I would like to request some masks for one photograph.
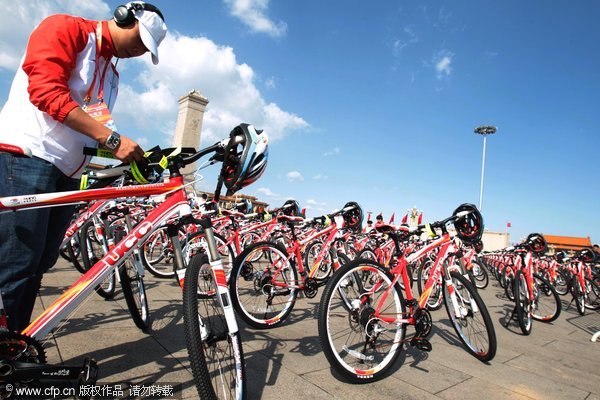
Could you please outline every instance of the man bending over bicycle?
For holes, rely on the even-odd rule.
[[[138,57],[150,51],[154,65],[158,63],[158,47],[166,35],[167,28],[160,10],[149,3],[132,2],[116,8],[112,20],[94,21],[67,15],[54,15],[43,20],[30,36],[25,54],[14,78],[8,99],[0,114],[0,143],[30,148],[33,157],[24,157],[10,152],[9,147],[0,148],[0,197],[74,190],[78,189],[78,179],[89,160],[83,153],[83,146],[95,147],[99,144],[110,150],[122,162],[140,161],[145,153],[136,142],[116,132],[110,113],[117,96],[118,74],[110,59]],[[60,245],[74,207],[40,208],[39,209],[0,215],[0,288],[8,318],[9,329],[20,331],[28,325],[42,276],[57,261]]]

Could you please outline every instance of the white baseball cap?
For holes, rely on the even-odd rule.
[[[134,8],[132,11],[135,17],[139,22],[139,30],[142,42],[151,53],[152,57],[152,61],[155,65],[159,63],[158,51],[158,47],[167,34],[167,26],[159,14],[155,12],[146,9]],[[143,2],[135,2],[139,4]]]

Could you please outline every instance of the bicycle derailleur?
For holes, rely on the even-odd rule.
[[[94,385],[96,382],[98,369],[95,360],[86,359],[83,366],[46,365],[46,354],[41,344],[35,339],[19,333],[6,331],[0,333],[0,398],[12,397],[16,387],[34,387],[52,385],[78,388],[83,385]]]

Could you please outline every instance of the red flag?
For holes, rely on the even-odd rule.
[[[511,226],[511,222],[507,222],[507,228],[510,228]]]
[[[390,225],[393,224],[395,215],[395,211],[390,218],[389,223]]]
[[[300,215],[304,218],[306,217],[306,208],[302,208]]]
[[[419,215],[417,224],[420,225],[422,224],[423,215],[422,211]]]
[[[402,218],[401,223],[403,224],[407,224],[408,214],[408,213]]]

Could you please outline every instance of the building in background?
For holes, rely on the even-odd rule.
[[[568,253],[574,253],[580,250],[587,248],[591,248],[592,245],[590,237],[577,237],[563,236],[543,234],[544,238],[545,238],[549,248],[550,253],[554,254],[559,251],[565,251]]]

